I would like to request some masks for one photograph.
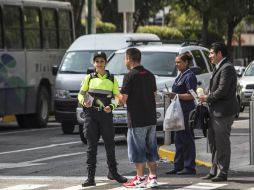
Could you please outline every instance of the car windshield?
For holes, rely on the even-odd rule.
[[[168,76],[173,77],[177,75],[177,71],[175,67],[175,58],[177,54],[176,53],[160,52],[142,52],[141,63],[144,67],[150,71],[155,75],[162,76]],[[124,63],[124,53],[115,53],[109,61],[107,68],[112,74],[118,75],[122,75],[127,73],[128,71]]]
[[[247,68],[245,72],[244,76],[254,76],[254,64],[250,64]]]
[[[60,68],[59,67],[59,72],[62,73],[86,73],[88,68],[93,68],[93,59],[94,51],[79,51],[75,52],[68,52],[65,56]],[[114,51],[103,51],[105,52],[107,56],[108,56]]]

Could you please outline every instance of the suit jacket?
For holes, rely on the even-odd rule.
[[[226,59],[220,64],[220,66],[215,72],[214,71],[210,80],[210,86],[209,88],[210,92],[208,96],[207,101],[209,105],[210,112],[216,117],[223,117],[235,115],[238,111],[239,107],[238,102],[236,97],[237,77],[236,72],[232,64]]]

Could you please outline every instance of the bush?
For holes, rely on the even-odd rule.
[[[96,23],[96,33],[112,33],[116,31],[116,26],[114,24],[106,22],[98,21]]]
[[[162,40],[183,39],[184,37],[184,36],[178,29],[165,26],[139,26],[137,30],[137,33],[152,33],[158,35]]]

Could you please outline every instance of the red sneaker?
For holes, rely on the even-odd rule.
[[[153,188],[158,186],[157,177],[155,176],[156,177],[152,177],[148,176],[146,187],[151,188]]]
[[[144,179],[141,178],[137,176],[136,175],[133,179],[128,182],[124,183],[124,187],[129,188],[134,187],[145,188],[146,186],[146,180],[145,176]]]

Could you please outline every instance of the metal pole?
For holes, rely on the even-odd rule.
[[[127,13],[125,12],[123,12],[123,25],[124,31],[122,32],[127,33]]]
[[[249,132],[250,136],[249,138],[250,146],[250,164],[253,165],[254,165],[254,101],[250,101],[250,110],[249,114],[250,114],[249,116],[250,120],[249,125],[250,123],[249,127],[250,133]]]
[[[171,132],[169,131],[164,131],[164,145],[171,145]],[[164,116],[165,118],[165,114],[170,102],[168,97],[164,95],[163,97],[164,101]]]
[[[87,0],[88,13],[87,16],[87,26],[86,24],[87,30],[87,34],[91,34],[92,32],[92,0]]]

